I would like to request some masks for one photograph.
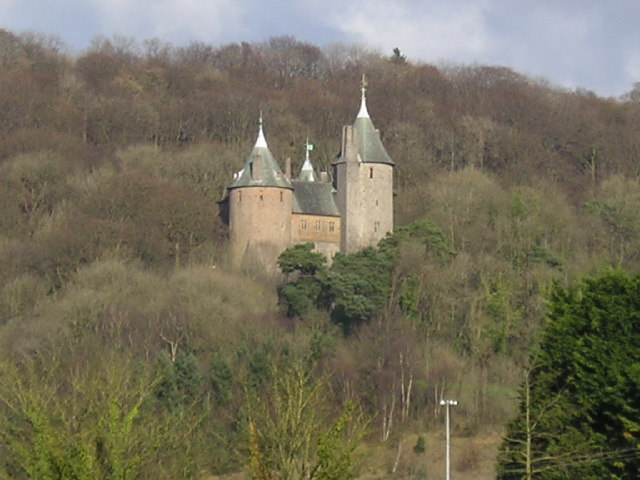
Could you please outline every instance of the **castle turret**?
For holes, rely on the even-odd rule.
[[[316,177],[314,169],[312,164],[310,158],[309,152],[313,149],[313,145],[309,144],[308,139],[307,141],[305,150],[306,152],[305,157],[298,179],[300,181],[312,182],[316,181]]]
[[[366,83],[363,75],[361,94],[361,106],[354,125],[343,127],[342,150],[334,166],[334,180],[336,184],[336,202],[342,218],[341,239],[341,251],[349,253],[368,246],[374,246],[389,232],[393,229],[393,173],[394,163],[384,147],[369,115],[366,103]]]
[[[228,187],[229,197],[229,224],[231,255],[234,264],[258,263],[270,270],[275,270],[278,255],[291,244],[291,221],[293,198],[293,188],[288,178],[284,175],[268,147],[262,128],[262,117],[260,123],[257,140],[242,169],[234,175],[234,182]]]
[[[340,249],[340,214],[334,200],[332,184],[329,182],[326,174],[317,178],[309,156],[312,146],[307,142],[305,159],[297,179],[292,181],[294,192],[292,224],[292,244],[311,242],[315,244],[315,250],[324,254],[329,262]]]

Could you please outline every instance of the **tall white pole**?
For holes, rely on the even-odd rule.
[[[441,406],[445,406],[446,416],[446,472],[446,480],[450,480],[450,417],[450,407],[457,405],[457,400],[441,400],[440,403]]]

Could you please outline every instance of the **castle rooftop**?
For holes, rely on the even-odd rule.
[[[283,173],[273,155],[269,149],[266,140],[263,130],[262,121],[262,115],[260,115],[259,129],[257,138],[254,146],[250,154],[246,160],[243,169],[235,174],[233,183],[228,188],[229,190],[242,187],[269,187],[292,188],[288,178]]]

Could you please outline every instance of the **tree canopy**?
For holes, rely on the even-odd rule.
[[[555,287],[551,299],[550,311],[539,347],[532,355],[530,369],[522,389],[520,412],[515,421],[510,424],[501,455],[499,478],[505,480],[513,478],[540,479],[637,479],[640,474],[640,329],[640,275],[630,276],[619,271],[613,271],[595,278],[590,278],[573,288]]]

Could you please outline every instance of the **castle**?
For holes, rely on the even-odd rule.
[[[287,248],[296,244],[310,242],[315,243],[315,249],[331,259],[337,252],[351,253],[367,246],[375,246],[393,227],[393,173],[394,163],[386,151],[368,113],[366,102],[366,86],[363,78],[360,109],[353,125],[343,127],[341,152],[332,164],[332,180],[326,171],[316,174],[309,157],[309,145],[307,145],[306,157],[298,177],[292,178],[289,158],[283,172],[269,149],[263,131],[261,118],[256,142],[242,169],[234,175],[233,181],[227,189],[229,194],[221,203],[223,218],[227,219],[229,227],[231,261],[237,266],[244,264],[260,264],[270,270],[275,267],[277,257]]]

